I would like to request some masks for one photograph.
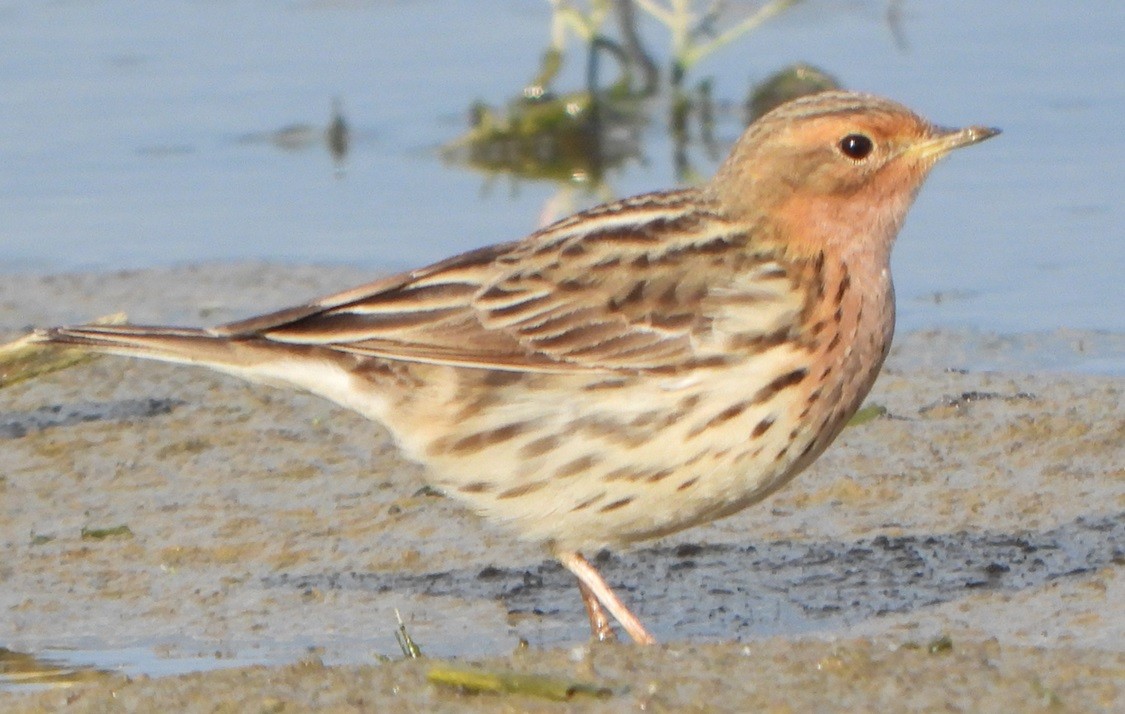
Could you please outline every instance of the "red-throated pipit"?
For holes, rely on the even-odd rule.
[[[544,543],[577,579],[596,637],[613,636],[606,610],[641,644],[654,640],[579,551],[655,538],[735,513],[786,484],[830,445],[871,387],[890,346],[895,318],[889,252],[910,205],[930,169],[946,152],[991,138],[996,128],[939,129],[897,103],[856,92],[827,92],[784,104],[747,128],[712,181],[701,187],[642,195],[583,211],[516,242],[487,247],[300,306],[211,329],[130,326],[57,328],[37,333],[37,340],[119,354],[206,366],[255,381],[301,387],[385,424],[406,454],[428,467],[431,484],[526,538]]]

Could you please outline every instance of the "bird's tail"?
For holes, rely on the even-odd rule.
[[[367,380],[356,381],[354,370],[361,357],[317,346],[278,343],[258,335],[231,336],[202,329],[155,326],[115,325],[85,325],[74,327],[59,327],[36,331],[26,339],[29,344],[49,345],[205,367],[232,375],[255,383],[303,389],[380,420],[387,406],[381,389]]]

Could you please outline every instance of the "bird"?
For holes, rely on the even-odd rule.
[[[710,181],[696,186],[649,193],[583,210],[512,242],[491,245],[289,308],[211,328],[117,325],[59,327],[33,332],[35,342],[216,369],[249,381],[310,391],[384,425],[404,454],[424,466],[428,483],[516,537],[541,544],[575,576],[595,640],[616,639],[614,621],[639,645],[657,640],[582,553],[630,546],[732,515],[785,486],[829,447],[869,392],[889,351],[896,319],[890,260],[892,245],[926,176],[942,156],[999,134],[991,127],[940,128],[895,101],[860,92],[835,90],[794,99],[748,125]]]

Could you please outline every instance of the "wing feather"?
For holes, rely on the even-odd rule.
[[[321,346],[347,352],[405,361],[521,371],[604,371],[664,368],[690,364],[699,357],[699,338],[710,326],[701,307],[713,281],[735,268],[731,260],[747,257],[746,250],[726,250],[749,239],[739,226],[710,211],[703,193],[690,189],[617,202],[564,220],[521,241],[476,250],[425,268],[393,276],[301,306],[213,329],[213,334]]]

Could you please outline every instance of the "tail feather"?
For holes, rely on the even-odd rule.
[[[211,368],[252,382],[305,389],[374,419],[382,420],[386,410],[386,401],[378,388],[365,389],[353,379],[356,366],[371,359],[312,345],[279,344],[258,336],[235,337],[219,335],[205,329],[124,325],[88,325],[73,327],[60,327],[37,331],[28,338],[30,342]]]
[[[202,329],[155,326],[119,325],[86,325],[74,327],[59,327],[36,331],[31,338],[31,342],[83,349],[90,351],[188,364],[237,367],[245,360],[245,350],[239,349],[231,340],[218,337]]]

